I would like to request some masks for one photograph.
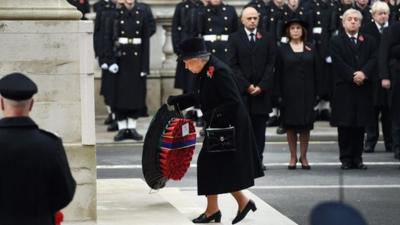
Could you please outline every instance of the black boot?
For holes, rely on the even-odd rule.
[[[130,131],[129,139],[130,137],[131,139],[139,141],[143,139],[143,136],[142,135],[138,133],[136,129],[129,129]]]

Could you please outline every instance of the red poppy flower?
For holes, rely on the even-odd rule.
[[[256,36],[257,40],[260,40],[263,36],[262,37],[261,33],[257,32]]]
[[[208,68],[207,75],[210,79],[214,76],[214,72],[215,68],[214,66],[211,66]]]
[[[364,41],[364,38],[361,34],[358,38],[359,41],[362,42]]]

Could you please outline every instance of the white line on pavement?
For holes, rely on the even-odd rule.
[[[129,165],[97,165],[97,169],[141,169],[142,167],[141,165],[137,164],[131,164]],[[373,166],[379,165],[396,166],[400,165],[400,162],[365,162],[366,165]],[[342,164],[338,162],[316,162],[314,163],[310,163],[311,166],[338,166]],[[287,163],[265,163],[264,165],[267,167],[275,167],[286,166],[289,164]],[[198,164],[191,164],[190,167],[192,168],[196,168]]]

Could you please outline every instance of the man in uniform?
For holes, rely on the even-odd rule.
[[[206,44],[207,50],[224,62],[227,63],[226,55],[228,51],[227,44],[228,38],[231,33],[235,32],[238,28],[238,17],[236,11],[234,7],[226,4],[224,4],[222,0],[210,0],[208,5],[203,9],[205,10],[200,11],[198,23],[198,29],[197,33],[202,36]]]
[[[37,86],[27,77],[19,73],[14,73],[3,77],[0,81],[0,104],[4,117],[0,121],[0,169],[1,173],[0,180],[0,225],[54,225],[55,214],[70,203],[75,193],[76,184],[71,174],[65,151],[60,138],[46,131],[39,129],[35,122],[29,117],[33,104],[32,96],[37,92]]]
[[[381,121],[385,148],[388,152],[392,150],[392,139],[391,118],[388,103],[388,93],[386,89],[382,88],[380,79],[379,78],[379,73],[378,66],[377,64],[373,83],[374,111],[373,124],[366,127],[366,135],[364,148],[364,152],[371,153],[369,152],[374,152],[379,136],[379,117]],[[376,1],[371,7],[371,13],[375,23],[367,23],[361,30],[362,32],[370,35],[374,37],[376,41],[376,43],[380,43],[381,37],[383,30],[389,26],[389,15],[390,11],[389,7],[386,2]]]
[[[251,119],[256,141],[258,153],[262,164],[265,144],[265,137],[266,123],[268,119],[268,115],[271,111],[271,94],[273,86],[273,69],[275,64],[276,46],[272,35],[262,30],[257,29],[258,25],[259,17],[257,10],[251,6],[247,6],[242,10],[241,20],[244,28],[239,29],[238,31],[230,35],[228,43],[228,56],[229,64],[234,73],[241,93]],[[264,164],[262,169],[266,170]]]
[[[331,43],[331,48],[334,72],[335,84],[332,100],[332,117],[331,124],[338,127],[338,138],[340,153],[340,160],[342,163],[341,169],[368,169],[363,163],[362,157],[365,127],[372,124],[373,110],[372,87],[372,82],[377,60],[375,39],[368,35],[363,34],[359,31],[361,26],[362,14],[358,11],[354,9],[348,9],[343,15],[343,27],[345,32],[332,38]]]
[[[101,80],[100,94],[103,95],[105,104],[107,107],[108,116],[104,123],[104,124],[109,125],[107,129],[109,131],[114,131],[118,130],[117,122],[115,118],[114,100],[115,100],[114,93],[115,95],[115,76],[108,71],[108,66],[106,61],[106,57],[104,49],[105,41],[105,34],[106,24],[109,23],[112,19],[115,12],[115,6],[116,0],[102,0],[94,4],[94,11],[96,12],[96,16],[94,26],[94,36],[93,34],[95,56],[97,57],[100,68],[101,66],[101,71],[102,75]]]
[[[266,0],[252,0],[244,7],[250,6],[254,7],[258,12],[259,14],[259,18],[258,29],[261,29],[265,31],[267,30],[266,26],[268,22],[268,18],[267,13],[268,12],[267,7],[267,2],[270,2]]]
[[[117,10],[114,20],[106,27],[106,53],[110,72],[114,74],[116,79],[115,107],[118,124],[118,133],[114,138],[115,142],[127,139],[142,140],[143,136],[137,132],[136,128],[137,124],[137,118],[147,116],[146,95],[146,78],[149,73],[149,42],[150,32],[147,17],[146,10],[141,7],[133,0],[125,0],[121,9]]]
[[[361,12],[363,17],[362,23],[361,27],[363,27],[367,24],[369,23],[373,23],[374,21],[370,12],[369,0],[355,0],[354,6],[353,8]]]
[[[388,90],[389,102],[389,106],[392,118],[392,149],[394,153],[395,158],[400,159],[400,90],[400,22],[397,22],[392,25],[386,30],[384,30],[381,43],[380,52],[379,62],[381,85],[384,89]]]

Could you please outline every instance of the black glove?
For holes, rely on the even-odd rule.
[[[178,104],[180,99],[181,95],[176,96],[172,96],[172,95],[168,97],[167,102],[168,105],[174,105]]]

